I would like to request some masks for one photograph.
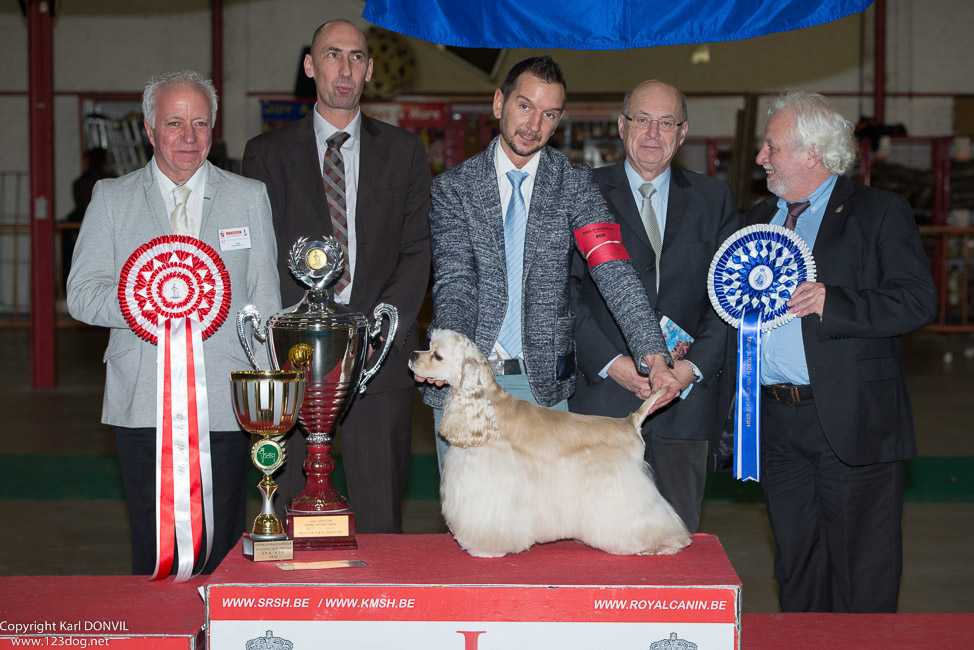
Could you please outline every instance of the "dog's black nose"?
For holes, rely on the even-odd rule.
[[[419,357],[419,352],[417,351],[413,351],[410,355],[410,361],[416,361]]]

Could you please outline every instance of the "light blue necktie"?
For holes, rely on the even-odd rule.
[[[505,244],[508,297],[508,307],[497,341],[512,358],[516,358],[522,351],[521,321],[522,305],[522,283],[525,233],[526,229],[526,206],[520,190],[521,184],[529,174],[513,169],[506,174],[512,185],[513,189],[505,221]]]

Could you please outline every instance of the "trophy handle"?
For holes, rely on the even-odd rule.
[[[398,313],[396,308],[386,303],[376,305],[373,315],[374,324],[368,332],[369,343],[378,337],[381,330],[381,318],[384,314],[389,320],[389,329],[385,343],[377,360],[372,367],[363,373],[357,389],[360,394],[365,392],[367,383],[377,372],[388,354],[398,329]]]
[[[261,370],[253,353],[246,335],[246,325],[247,321],[253,321],[253,332],[255,337],[262,343],[266,342],[266,334],[261,327],[259,309],[253,305],[248,305],[239,310],[237,318],[237,329],[238,337],[250,362],[255,370],[259,371]]]

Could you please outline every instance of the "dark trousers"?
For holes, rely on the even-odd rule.
[[[402,515],[401,504],[411,456],[412,414],[413,388],[397,390],[357,395],[340,426],[342,458],[347,483],[350,506],[355,513],[355,533],[402,533]],[[306,440],[302,432],[297,428],[288,434],[286,446],[287,460],[275,476],[280,488],[274,498],[275,511],[285,518],[287,504],[304,489],[306,478],[301,466],[306,454]]]
[[[156,559],[155,483],[156,471],[156,430],[152,428],[132,428],[116,427],[116,444],[130,520],[133,575],[149,575],[153,573]],[[213,482],[214,534],[210,557],[203,569],[203,573],[211,573],[240,538],[245,528],[247,486],[246,481],[249,458],[249,437],[245,432],[237,431],[210,432],[212,478]]]
[[[691,534],[696,533],[698,529],[707,471],[706,466],[708,446],[708,440],[683,440],[662,438],[644,430],[643,437],[646,443],[645,460],[649,463],[658,489],[663,497],[667,499],[684,523]]]
[[[761,481],[766,496],[768,516],[775,541],[775,574],[779,587],[779,602],[783,612],[896,612],[902,562],[902,517],[904,482],[903,461],[856,466],[846,465],[834,454],[820,426],[813,401],[788,406],[766,398],[762,400]]]

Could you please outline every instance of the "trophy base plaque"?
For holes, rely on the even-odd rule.
[[[292,539],[262,540],[257,536],[245,533],[242,539],[243,555],[254,562],[269,561],[286,561],[293,560],[294,543]]]
[[[288,509],[286,521],[286,531],[296,550],[356,549],[355,532],[355,514],[350,510],[315,513],[299,512]]]

